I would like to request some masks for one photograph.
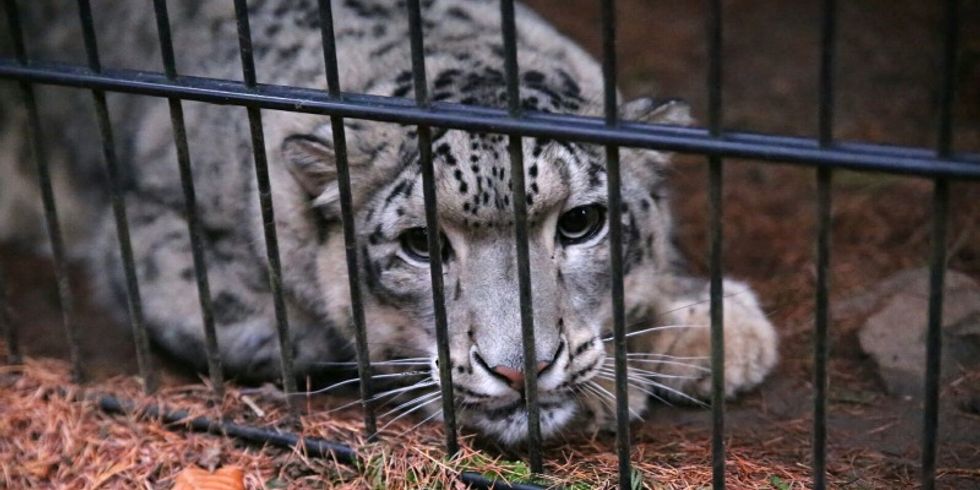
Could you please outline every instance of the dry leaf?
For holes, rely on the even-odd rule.
[[[189,467],[180,472],[177,477],[174,486],[172,490],[244,490],[244,472],[242,468],[238,467],[228,467],[222,468],[212,473],[200,468],[193,467]]]

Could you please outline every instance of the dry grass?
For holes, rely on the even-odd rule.
[[[456,477],[461,470],[472,470],[501,479],[526,480],[532,477],[520,454],[489,446],[470,435],[462,436],[460,454],[452,459],[445,458],[440,424],[429,424],[403,434],[417,422],[409,421],[393,427],[380,444],[365,444],[357,410],[329,413],[308,400],[309,413],[292,418],[275,389],[243,390],[230,386],[220,404],[214,403],[206,385],[189,385],[164,389],[153,396],[143,396],[136,378],[120,377],[82,388],[70,384],[67,366],[62,361],[28,359],[24,365],[0,368],[0,456],[0,483],[7,488],[170,488],[180,470],[190,467],[243,467],[246,488],[315,488],[328,484],[333,488],[462,488]],[[220,437],[174,430],[154,420],[132,416],[111,416],[100,411],[91,396],[108,392],[136,401],[137,406],[155,405],[205,416],[255,425],[274,427],[350,444],[358,448],[363,462],[359,470],[330,460],[307,457],[302,450],[252,446]],[[740,435],[729,440],[727,476],[731,488],[803,489],[809,480],[808,451],[808,419],[775,422],[768,441]],[[657,427],[648,424],[638,427],[632,458],[637,478],[644,488],[702,488],[710,483],[710,431],[685,426]],[[546,471],[551,477],[537,481],[545,485],[560,484],[576,488],[612,488],[615,484],[616,459],[611,436],[603,434],[554,442],[546,451]],[[831,481],[841,485],[853,480],[853,470],[860,467],[862,487],[904,487],[912,483],[913,473],[895,470],[907,466],[875,453],[855,451],[831,464]]]

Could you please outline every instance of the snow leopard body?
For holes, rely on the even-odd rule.
[[[605,151],[599,146],[527,136],[523,141],[537,363],[544,435],[553,435],[579,416],[592,426],[608,426],[611,420],[608,341],[611,323],[608,225],[602,223],[582,240],[569,241],[560,230],[571,211],[622,221],[627,322],[635,330],[670,325],[631,337],[629,351],[651,355],[638,363],[629,403],[635,416],[642,414],[649,395],[705,397],[708,393],[709,313],[706,281],[686,277],[672,242],[672,223],[663,173],[668,154],[622,149],[623,208],[607,211]],[[509,443],[525,438],[527,428],[520,383],[523,365],[508,138],[496,134],[432,128],[434,162],[453,379],[461,421]],[[262,114],[296,375],[352,358],[354,338],[332,133],[328,117],[262,110]],[[248,379],[279,376],[279,353],[248,119],[244,108],[183,102],[220,352],[225,371]],[[372,359],[423,358],[434,368],[436,348],[428,263],[405,237],[425,227],[417,127],[348,119],[345,124],[368,343]],[[205,369],[204,335],[169,107],[165,100],[112,94],[110,102],[145,321],[154,342],[197,369]],[[100,301],[125,317],[126,290],[111,212],[100,181],[102,160],[89,99],[78,89],[42,89],[41,106],[46,140],[72,254],[87,265]],[[422,1],[426,72],[431,100],[501,108],[507,104],[498,2],[479,0]],[[342,91],[408,99],[414,95],[406,8],[402,0],[334,0],[333,6]],[[517,5],[517,40],[521,105],[527,111],[602,115],[602,75],[597,61],[533,12]],[[258,82],[321,89],[326,86],[317,2],[258,0],[248,3]],[[178,70],[183,75],[242,80],[233,2],[170,1]],[[726,393],[730,395],[758,384],[776,362],[776,335],[747,285],[725,280]],[[149,2],[93,1],[104,67],[160,71],[156,29]],[[9,240],[42,235],[25,224],[41,222],[22,110],[4,111],[0,167],[13,189],[0,198],[0,237]],[[691,120],[684,104],[641,99],[620,105],[623,118],[653,123],[688,124]],[[32,54],[78,63],[83,59],[76,27],[50,28]],[[48,10],[39,2],[24,13],[38,25],[74,25],[70,9]],[[0,103],[19,108],[12,86]],[[643,377],[640,370],[660,372],[662,377]]]

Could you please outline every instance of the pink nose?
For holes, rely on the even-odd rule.
[[[523,371],[502,365],[499,365],[492,368],[495,373],[508,380],[510,386],[517,391],[522,391],[524,387],[525,376]],[[537,374],[539,374],[545,370],[550,364],[546,362],[539,362],[537,365]]]

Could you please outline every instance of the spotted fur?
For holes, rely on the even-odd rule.
[[[494,368],[524,369],[513,218],[514,192],[506,137],[496,134],[434,128],[432,144],[439,224],[446,245],[443,260],[453,379],[462,422],[510,443],[524,439],[527,429],[522,394],[498,374]],[[539,376],[543,433],[553,435],[577,416],[598,427],[609,425],[611,406],[596,390],[612,390],[601,374],[609,359],[604,337],[611,327],[608,227],[577,244],[559,241],[556,230],[561,215],[580,206],[607,207],[605,150],[576,142],[523,137],[536,361],[546,364]],[[351,359],[353,334],[332,131],[327,118],[263,110],[286,295],[297,375],[327,362]],[[189,103],[184,104],[222,360],[227,371],[254,379],[278,376],[275,319],[264,262],[264,238],[252,166],[253,156],[244,109]],[[425,356],[435,362],[436,348],[428,264],[405,252],[404,233],[425,223],[417,132],[415,127],[350,120],[345,122],[369,344],[373,359]],[[127,177],[127,201],[146,321],[155,342],[197,368],[204,368],[203,337],[168,106],[157,100],[123,96],[111,101]],[[657,324],[686,326],[638,335],[631,340],[631,351],[684,357],[709,353],[705,282],[685,277],[671,243],[672,226],[663,177],[667,154],[622,149],[623,207],[603,214],[623,224],[626,308],[636,329]],[[427,79],[432,100],[476,106],[506,107],[498,4],[483,0],[423,0]],[[341,85],[345,91],[406,98],[414,96],[404,1],[334,0]],[[519,6],[517,20],[521,106],[528,111],[601,115],[601,70],[594,59],[528,9]],[[321,88],[325,85],[316,1],[255,0],[249,4],[259,82]],[[236,79],[241,77],[231,2],[170,1],[180,70],[184,74]],[[776,336],[747,286],[728,281],[725,302],[727,394],[756,385],[776,362]],[[132,29],[106,29],[105,65],[143,68],[157,56],[148,2],[94,3],[100,26],[125,18]],[[105,304],[121,305],[125,292],[110,211],[101,204],[86,246],[85,260]],[[631,392],[630,406],[641,415],[648,395],[676,391],[703,398],[709,385],[702,360],[656,367],[668,376],[655,391],[640,382]],[[687,124],[690,119],[684,104],[641,99],[621,105],[624,118],[656,123]],[[82,138],[47,136],[76,154],[69,169],[90,168],[98,162]],[[23,152],[2,156],[5,174],[24,166]]]

